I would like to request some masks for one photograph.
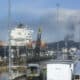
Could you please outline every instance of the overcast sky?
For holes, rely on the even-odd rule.
[[[34,30],[33,39],[36,39],[37,31],[38,27],[40,27],[41,26],[43,30],[42,39],[47,42],[50,42],[63,40],[66,35],[68,35],[72,36],[72,34],[74,34],[74,38],[73,39],[77,41],[79,41],[79,35],[80,19],[80,0],[11,0],[11,22],[12,26],[11,27],[20,23],[22,23],[29,26],[30,28]],[[0,40],[2,40],[7,41],[8,39],[8,0],[0,0]],[[57,12],[56,7],[57,9],[56,4],[59,3],[60,5],[60,7],[58,13],[58,25],[57,22],[57,14],[56,14]]]

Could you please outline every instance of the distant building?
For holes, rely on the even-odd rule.
[[[62,52],[65,53],[69,52],[68,51],[68,49],[66,48],[62,48]]]

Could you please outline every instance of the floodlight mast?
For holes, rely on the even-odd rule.
[[[57,28],[59,25],[59,8],[60,6],[58,2],[56,5],[57,9],[56,13],[57,19],[56,18],[57,22]],[[57,54],[59,51],[59,43],[57,41]]]

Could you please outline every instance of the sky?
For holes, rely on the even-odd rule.
[[[22,23],[29,26],[30,28],[34,30],[33,37],[34,40],[36,40],[37,35],[37,31],[39,27],[41,27],[43,32],[42,33],[42,39],[46,42],[53,42],[62,40],[67,36],[68,36],[72,39],[76,41],[79,41],[80,40],[79,37],[79,28],[80,24],[79,26],[80,20],[80,0],[11,0],[11,28],[15,27],[15,25],[19,25],[17,24]],[[8,23],[8,1],[10,0],[0,0],[0,40],[7,41],[8,39],[8,28],[9,30]],[[59,4],[59,8],[57,12],[57,9],[56,4],[58,3]],[[58,15],[58,17],[56,16]],[[58,11],[58,14],[57,13]]]

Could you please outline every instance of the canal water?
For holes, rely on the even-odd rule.
[[[8,73],[3,73],[1,74],[0,75],[0,80],[9,80]],[[20,79],[16,79],[19,80],[26,80],[26,78],[24,77]]]
[[[0,80],[9,80],[8,77],[8,73],[4,73],[0,74]]]

